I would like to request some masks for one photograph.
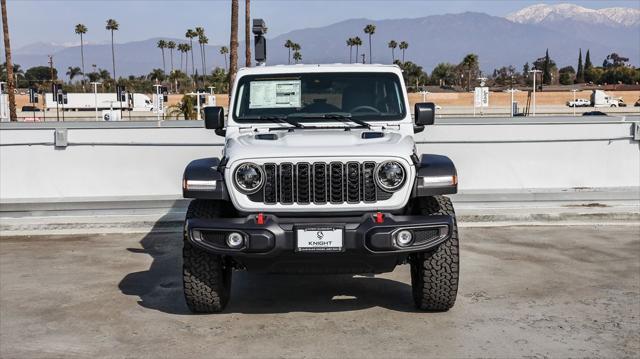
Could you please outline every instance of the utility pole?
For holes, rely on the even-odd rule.
[[[97,121],[99,121],[98,110],[97,90],[97,86],[103,84],[99,82],[91,82],[92,86],[93,84],[94,92],[95,111],[96,122]]]
[[[537,73],[541,73],[543,71],[535,69],[533,69],[528,72],[533,74],[533,87],[532,106],[532,116],[536,117],[536,81]]]
[[[575,118],[576,114],[576,92],[580,90],[577,89],[575,88],[571,90],[573,93],[573,115]]]
[[[49,60],[48,61],[50,68],[51,87],[52,91],[52,99],[55,100],[56,104],[56,119],[59,123],[59,108],[58,95],[56,90],[54,79],[53,61],[53,57],[52,55],[48,55]]]

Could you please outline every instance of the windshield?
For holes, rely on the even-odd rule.
[[[239,122],[270,122],[274,116],[286,116],[300,122],[335,122],[337,118],[346,117],[356,120],[399,120],[405,117],[404,101],[398,76],[392,73],[306,73],[300,74],[265,75],[244,76],[239,82],[236,95],[237,99],[233,113],[234,119]]]

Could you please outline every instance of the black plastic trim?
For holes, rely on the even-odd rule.
[[[217,158],[204,158],[202,159],[196,159],[189,163],[185,169],[183,177],[183,198],[229,200],[229,197],[222,172],[219,168],[221,167],[221,161]],[[216,188],[213,190],[188,190],[185,182],[189,180],[216,181]]]
[[[445,156],[430,154],[423,154],[420,159],[420,163],[416,166],[417,170],[416,181],[414,185],[413,196],[418,197],[432,196],[436,195],[453,194],[457,193],[457,171],[451,159]],[[455,184],[451,185],[436,186],[423,186],[422,181],[423,177],[455,177]]]

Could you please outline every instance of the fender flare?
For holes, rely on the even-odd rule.
[[[184,170],[182,185],[184,199],[185,198],[223,200],[228,200],[229,198],[222,171],[219,168],[221,160],[217,158],[204,158],[191,161]]]
[[[457,186],[458,182],[457,171],[452,160],[446,156],[431,154],[423,154],[416,166],[416,179],[413,191],[414,197],[420,197],[449,194],[453,194],[457,193]]]

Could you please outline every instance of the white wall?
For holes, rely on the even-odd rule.
[[[142,127],[131,124],[96,124],[86,128],[68,125],[68,147],[55,148],[53,144],[55,128],[49,128],[3,125],[0,130],[0,200],[2,204],[42,202],[61,202],[166,199],[181,198],[181,180],[183,169],[191,159],[221,155],[223,140],[211,131],[181,123],[179,127],[152,127],[148,124]],[[451,157],[458,168],[460,192],[473,192],[509,190],[533,191],[551,189],[630,187],[640,187],[640,142],[633,140],[632,122],[616,121],[580,123],[554,123],[553,118],[543,123],[487,122],[479,119],[474,124],[448,123],[433,126],[417,136],[418,152],[443,154]]]

